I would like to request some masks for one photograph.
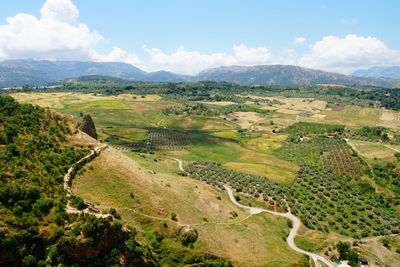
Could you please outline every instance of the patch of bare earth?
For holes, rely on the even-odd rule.
[[[231,114],[226,118],[236,123],[242,127],[243,128],[248,128],[252,126],[254,124],[263,120],[265,118],[256,112],[235,112]]]

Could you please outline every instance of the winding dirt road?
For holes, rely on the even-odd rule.
[[[265,212],[275,215],[280,216],[287,218],[292,221],[293,225],[290,231],[289,235],[286,240],[290,248],[300,253],[307,255],[312,258],[316,267],[321,266],[318,261],[320,261],[330,267],[336,267],[330,261],[323,257],[319,255],[303,250],[299,248],[295,245],[294,238],[297,233],[301,223],[299,219],[289,212],[287,213],[282,213],[268,210],[259,208],[246,206],[241,204],[237,202],[234,196],[231,188],[226,185],[223,186],[227,191],[230,199],[235,205],[248,210],[252,214],[257,214]]]
[[[179,159],[175,158],[170,158],[178,162],[179,170],[183,172],[185,172],[185,171],[183,167],[183,161]]]

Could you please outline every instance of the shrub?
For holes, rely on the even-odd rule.
[[[121,219],[121,216],[120,215],[115,208],[110,208],[109,213],[117,219]]]
[[[381,242],[383,245],[384,246],[389,249],[390,247],[390,240],[387,238],[383,238],[381,241]]]
[[[171,213],[171,219],[175,221],[177,221],[177,215],[175,213]]]
[[[32,255],[27,255],[29,256],[25,256],[22,260],[22,265],[25,266],[29,267],[34,266],[36,266],[36,261],[37,263],[36,257]]]
[[[75,208],[79,210],[83,210],[85,208],[85,204],[82,198],[81,198],[77,196],[72,196],[71,199],[71,205]]]

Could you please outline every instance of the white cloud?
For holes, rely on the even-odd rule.
[[[306,40],[304,37],[295,37],[293,43],[297,46],[299,46],[304,44]]]
[[[92,51],[91,55],[91,59],[98,62],[122,62],[137,66],[141,65],[142,63],[140,59],[134,54],[129,53],[126,51],[118,47],[114,46],[109,54],[103,55],[95,51]]]
[[[79,12],[76,6],[69,0],[54,0],[50,1],[46,1],[42,8],[41,9],[41,15],[43,19],[50,19],[55,20],[60,22],[64,22],[70,24],[76,24],[79,16]]]
[[[299,58],[298,63],[300,65],[315,68],[319,68],[332,71],[336,71],[344,73],[349,73],[360,68],[366,68],[379,65],[380,66],[387,66],[400,64],[400,51],[396,51],[389,48],[381,41],[374,37],[364,37],[350,34],[342,38],[334,36],[327,36],[310,46],[310,52]]]
[[[179,46],[175,53],[168,54],[164,53],[160,48],[149,48],[143,45],[143,49],[148,53],[149,59],[148,66],[153,69],[163,69],[180,73],[190,74],[194,74],[207,68],[230,65],[246,65],[269,64],[273,63],[273,56],[266,47],[258,47],[250,48],[242,44],[243,45],[232,45],[233,54],[222,53],[204,54],[197,51],[187,51],[183,45]]]
[[[103,37],[98,33],[89,29],[87,25],[78,23],[79,12],[75,5],[69,0],[47,0],[41,10],[41,17],[37,18],[31,15],[20,13],[12,17],[6,19],[7,24],[0,26],[0,55],[3,59],[18,58],[49,59],[78,59],[85,60],[90,59],[90,51]]]

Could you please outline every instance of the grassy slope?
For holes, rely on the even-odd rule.
[[[351,140],[348,142],[353,148],[354,146],[358,152],[363,156],[367,158],[368,159],[375,159],[373,158],[388,160],[392,160],[394,159],[394,155],[397,151],[395,150],[385,146],[385,144],[373,142],[355,140]],[[394,147],[397,149],[395,145]]]
[[[374,108],[364,108],[357,106],[347,106],[341,110],[325,111],[321,113],[326,115],[323,122],[331,124],[343,124],[349,126],[374,126],[379,124],[381,112],[380,109]]]
[[[112,206],[116,207],[126,222],[144,230],[143,224],[150,224],[159,231],[173,233],[179,228],[178,223],[193,225],[199,232],[200,238],[196,245],[195,250],[208,251],[219,256],[231,259],[234,263],[248,265],[262,265],[268,262],[268,266],[286,266],[296,263],[301,259],[301,255],[294,252],[289,249],[283,238],[289,232],[285,220],[268,215],[258,215],[237,224],[230,223],[244,219],[248,214],[232,204],[226,195],[205,184],[189,178],[173,175],[172,164],[178,169],[175,162],[153,155],[143,158],[132,155],[135,159],[129,158],[113,150],[108,150],[92,163],[93,171],[89,167],[85,173],[74,180],[73,190],[86,199],[96,202],[105,207]],[[178,224],[169,220],[171,212],[177,213]],[[231,211],[235,211],[239,216],[234,219],[229,219]],[[144,214],[160,218],[159,220],[148,218]],[[207,216],[208,224],[203,220],[202,216]],[[162,225],[163,221],[167,222],[167,229]],[[162,160],[154,162],[154,157]],[[132,191],[134,198],[129,197]],[[217,196],[223,198],[218,201]],[[149,166],[151,170],[144,167]]]

